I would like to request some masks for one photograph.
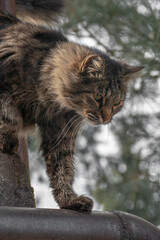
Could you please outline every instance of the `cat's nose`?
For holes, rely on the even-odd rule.
[[[111,121],[112,116],[111,111],[112,110],[106,110],[105,108],[105,111],[102,111],[102,115],[103,123],[106,124]]]
[[[104,118],[103,119],[103,123],[106,124],[110,122],[111,120],[111,116],[109,116]]]

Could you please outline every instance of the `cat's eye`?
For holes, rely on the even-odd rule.
[[[120,105],[121,101],[120,101],[116,103],[113,105],[116,106]]]
[[[94,93],[93,96],[96,101],[100,101],[102,98],[102,96],[100,94],[96,93]]]

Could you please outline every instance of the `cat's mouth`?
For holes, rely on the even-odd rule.
[[[112,119],[112,116],[110,116],[107,118],[101,118],[103,117],[95,113],[94,113],[89,112],[85,114],[86,119],[88,120],[91,125],[95,125],[106,124],[110,123]]]
[[[85,116],[89,122],[90,123],[93,125],[97,125],[101,123],[100,118],[101,117],[96,114],[92,113],[88,112],[90,113],[86,113]]]
[[[103,124],[107,124],[111,122],[112,120],[112,116],[110,119],[103,122]]]

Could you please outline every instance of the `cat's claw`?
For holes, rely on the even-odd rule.
[[[91,212],[91,211],[93,207],[93,203],[92,199],[89,198],[84,196],[80,196],[69,200],[69,202],[64,206],[60,208],[64,209],[68,209],[77,211],[82,212]]]

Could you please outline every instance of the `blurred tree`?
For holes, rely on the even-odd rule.
[[[88,38],[94,39],[96,45],[105,51],[111,56],[126,60],[133,64],[139,64],[147,66],[142,77],[131,83],[128,97],[125,108],[121,113],[116,116],[110,128],[116,138],[117,149],[116,153],[105,155],[97,151],[98,140],[96,136],[98,131],[106,131],[107,136],[106,128],[90,128],[85,132],[86,144],[80,144],[79,148],[81,161],[85,165],[87,173],[94,182],[94,185],[88,181],[88,188],[92,196],[102,205],[104,210],[116,209],[136,214],[156,224],[160,224],[160,210],[159,206],[160,200],[160,134],[159,124],[160,114],[159,100],[160,72],[160,16],[159,12],[160,8],[160,4],[158,0],[135,0],[131,1],[123,0],[67,0],[66,7],[65,18],[63,22],[64,31],[71,36],[77,37],[79,41]],[[84,136],[82,136],[79,141],[83,140]]]

